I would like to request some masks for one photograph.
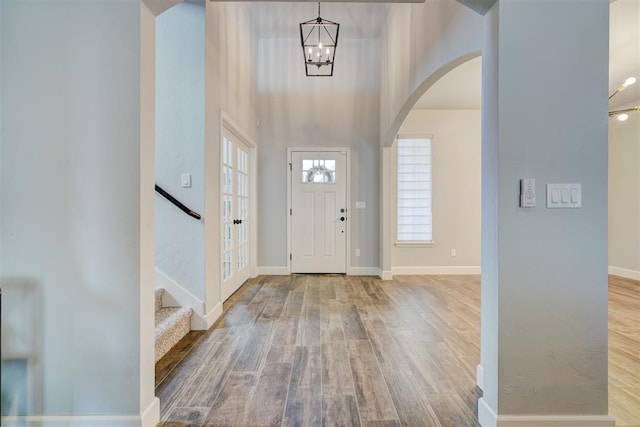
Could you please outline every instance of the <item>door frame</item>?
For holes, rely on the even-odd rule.
[[[287,221],[287,271],[291,274],[292,263],[291,259],[292,253],[292,217],[291,213],[292,205],[292,152],[308,152],[312,153],[331,152],[342,152],[346,153],[346,211],[347,216],[346,227],[346,244],[345,255],[346,275],[350,275],[351,265],[350,249],[351,245],[351,197],[350,193],[351,181],[351,151],[349,147],[287,147],[287,209],[286,213]]]
[[[219,183],[222,184],[222,179],[223,169],[222,165],[223,159],[223,142],[225,133],[228,133],[236,137],[238,141],[245,145],[248,150],[249,191],[249,207],[248,211],[249,223],[249,260],[248,264],[249,272],[249,278],[255,278],[257,275],[257,238],[258,234],[257,201],[257,145],[228,114],[220,109],[219,162]],[[221,238],[219,244],[219,252],[220,256],[217,261],[220,267],[220,275],[218,279],[220,281],[219,292],[220,303],[224,302],[223,288],[222,283],[222,269],[223,239]],[[218,228],[221,236],[223,235],[224,229],[222,221],[222,193],[220,188],[217,189],[219,195],[218,206],[220,211]]]

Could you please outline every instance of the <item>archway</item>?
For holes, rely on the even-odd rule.
[[[381,180],[380,184],[381,188],[381,277],[385,280],[392,279],[391,262],[391,255],[393,227],[392,221],[393,217],[394,201],[392,183],[393,160],[391,151],[391,147],[396,138],[400,128],[416,103],[438,80],[457,67],[471,60],[480,56],[480,51],[474,51],[450,61],[425,78],[422,82],[407,99],[394,121],[389,131],[382,141],[381,154]]]

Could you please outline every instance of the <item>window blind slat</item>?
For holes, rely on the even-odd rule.
[[[432,173],[431,140],[426,138],[413,138],[409,139],[398,139],[397,178],[397,241],[423,242],[432,240],[432,217],[431,212],[432,184],[431,179]]]

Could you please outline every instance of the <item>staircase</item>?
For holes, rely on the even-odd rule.
[[[165,290],[161,288],[155,290],[155,361],[156,363],[174,346],[190,331],[192,309],[183,307],[164,307],[162,301]]]

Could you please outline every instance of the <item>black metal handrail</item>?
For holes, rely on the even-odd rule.
[[[177,207],[188,215],[194,218],[199,220],[201,219],[201,215],[193,211],[186,206],[171,195],[166,191],[156,184],[155,187],[155,191],[168,200]]]

